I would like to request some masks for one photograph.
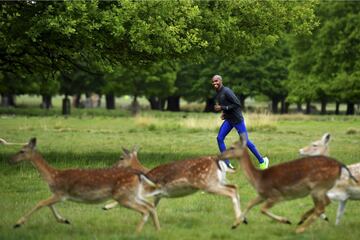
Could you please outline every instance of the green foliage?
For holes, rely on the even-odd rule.
[[[38,86],[43,86],[46,81],[36,75],[67,75],[67,78],[60,78],[61,84],[56,84],[51,80],[51,93],[60,87],[61,91],[68,93],[82,89],[83,85],[88,86],[94,91],[100,89],[105,92],[118,92],[129,91],[129,87],[123,90],[117,81],[117,76],[105,77],[107,83],[103,83],[96,77],[91,79],[94,83],[79,84],[77,80],[79,71],[92,75],[101,75],[114,72],[120,76],[123,68],[129,72],[140,69],[148,73],[130,76],[131,85],[138,86],[131,94],[158,95],[167,95],[175,92],[174,83],[174,69],[165,69],[159,70],[158,66],[170,61],[206,62],[212,55],[224,59],[251,53],[259,49],[274,45],[284,32],[307,33],[313,28],[315,21],[313,10],[314,2],[245,1],[194,1],[190,0],[178,1],[164,1],[160,0],[148,1],[82,1],[23,1],[3,2],[1,6],[0,31],[0,72],[11,72],[19,77],[25,74],[34,74]],[[15,85],[19,88],[27,87],[27,81],[21,81]],[[202,92],[201,83],[196,90],[191,92],[195,94],[191,97],[196,99],[196,92]],[[149,91],[142,91],[138,84],[146,86],[149,82]],[[149,65],[155,68],[151,71],[142,65]],[[159,93],[154,87],[159,87],[165,91]],[[202,77],[208,80],[209,73]],[[139,80],[141,75],[147,78]]]
[[[359,101],[353,97],[359,93],[359,83],[360,79],[357,77],[359,70],[359,61],[360,51],[359,47],[360,41],[360,32],[357,30],[360,23],[360,7],[357,2],[347,1],[339,2],[324,2],[320,3],[317,9],[317,13],[320,23],[319,27],[315,30],[312,36],[296,38],[292,43],[292,62],[290,67],[291,79],[289,86],[291,89],[291,95],[296,98],[311,100],[323,99],[328,100],[332,98],[338,101],[353,102]]]

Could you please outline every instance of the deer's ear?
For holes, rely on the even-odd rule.
[[[139,150],[141,148],[137,145],[136,144],[133,148],[132,152],[136,152],[136,154]]]
[[[37,142],[36,138],[31,138],[29,141],[28,146],[33,149],[36,147],[36,142]]]
[[[129,155],[130,151],[127,149],[123,147],[122,148],[123,152],[127,155]]]
[[[325,144],[326,144],[330,141],[331,137],[332,136],[328,133],[325,133],[322,138],[322,140],[324,143]]]

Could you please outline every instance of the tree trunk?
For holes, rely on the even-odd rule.
[[[291,105],[287,102],[286,101],[284,97],[281,101],[281,114],[285,114],[289,112],[289,105]]]
[[[326,110],[327,102],[326,100],[322,100],[321,103],[321,114],[324,115],[326,114]]]
[[[247,97],[247,95],[240,94],[238,95],[239,97],[240,102],[241,106],[241,108],[244,112],[246,110],[245,101]]]
[[[98,99],[97,99],[95,107],[100,108],[101,106],[101,101],[102,95],[100,94],[98,94]]]
[[[306,107],[305,114],[310,114],[311,112],[311,101],[306,101]]]
[[[72,107],[73,106],[75,108],[80,108],[81,94],[79,93],[80,94],[73,95]]]
[[[63,97],[62,106],[62,114],[68,116],[66,115],[70,115],[71,104],[70,103],[70,99],[69,99],[67,94],[66,93],[64,99]]]
[[[167,111],[172,111],[176,112],[180,111],[180,96],[169,96],[167,99]]]
[[[296,103],[297,108],[297,112],[300,113],[302,112],[302,104],[299,102]]]
[[[158,98],[160,97],[150,96],[148,99],[149,103],[150,101],[150,106],[152,110],[164,110],[165,105],[166,101],[166,99]]]
[[[1,106],[8,107],[15,107],[15,95],[9,94],[1,94]]]
[[[336,101],[335,114],[338,115],[340,114],[340,109],[339,111],[340,106],[340,102]]]
[[[346,115],[354,115],[355,113],[355,104],[352,102],[348,102],[347,104],[347,108]]]
[[[278,112],[278,107],[279,99],[277,98],[272,98],[272,104],[271,109],[272,113],[277,114]]]
[[[109,93],[105,95],[106,107],[106,109],[111,110],[111,109],[115,109],[115,97],[114,93]]]
[[[137,99],[137,95],[134,95],[133,102],[132,100],[131,107],[131,112],[132,116],[135,116],[139,114],[140,110],[140,105]]]
[[[41,108],[48,109],[52,108],[52,96],[47,94],[43,94],[42,97],[42,101]]]
[[[204,111],[205,112],[215,112],[214,108],[215,104],[215,98],[207,98],[206,101],[206,105]]]

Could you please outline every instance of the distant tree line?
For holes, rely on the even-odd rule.
[[[81,94],[89,96],[94,93],[105,96],[107,109],[115,109],[115,96],[129,95],[133,96],[132,108],[135,113],[138,108],[138,97],[146,97],[152,109],[175,111],[180,111],[180,97],[189,101],[207,102],[204,111],[212,111],[215,102],[209,79],[215,74],[222,74],[225,84],[233,89],[244,104],[246,98],[262,95],[271,100],[271,110],[275,113],[287,113],[290,104],[306,104],[305,112],[310,113],[311,102],[321,102],[321,113],[326,113],[326,103],[336,102],[338,107],[340,103],[347,103],[347,114],[354,114],[354,105],[359,103],[360,91],[360,30],[360,5],[355,2],[328,2],[318,4],[314,1],[204,1],[200,0],[168,1],[157,0],[151,1],[84,1],[63,2],[17,1],[2,2],[0,6],[0,84],[1,104],[7,106],[15,105],[14,96],[21,94],[37,94],[42,96],[44,108],[50,108],[52,95],[63,94],[63,114],[69,113],[70,107],[69,95],[73,97],[73,104],[78,107]]]

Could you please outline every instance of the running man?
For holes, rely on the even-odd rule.
[[[212,84],[217,93],[216,97],[217,103],[214,108],[217,112],[223,111],[221,117],[224,121],[221,126],[217,138],[218,145],[220,152],[226,151],[226,147],[224,142],[225,138],[232,129],[232,127],[236,129],[239,135],[244,134],[247,140],[247,146],[250,150],[256,157],[258,160],[260,169],[264,169],[268,168],[269,163],[269,159],[266,157],[263,158],[257,150],[255,145],[248,139],[248,134],[246,128],[244,119],[241,110],[241,105],[239,100],[232,90],[227,87],[223,86],[222,79],[221,75],[214,75],[212,78]],[[235,170],[230,161],[226,158],[225,162],[231,172]]]

